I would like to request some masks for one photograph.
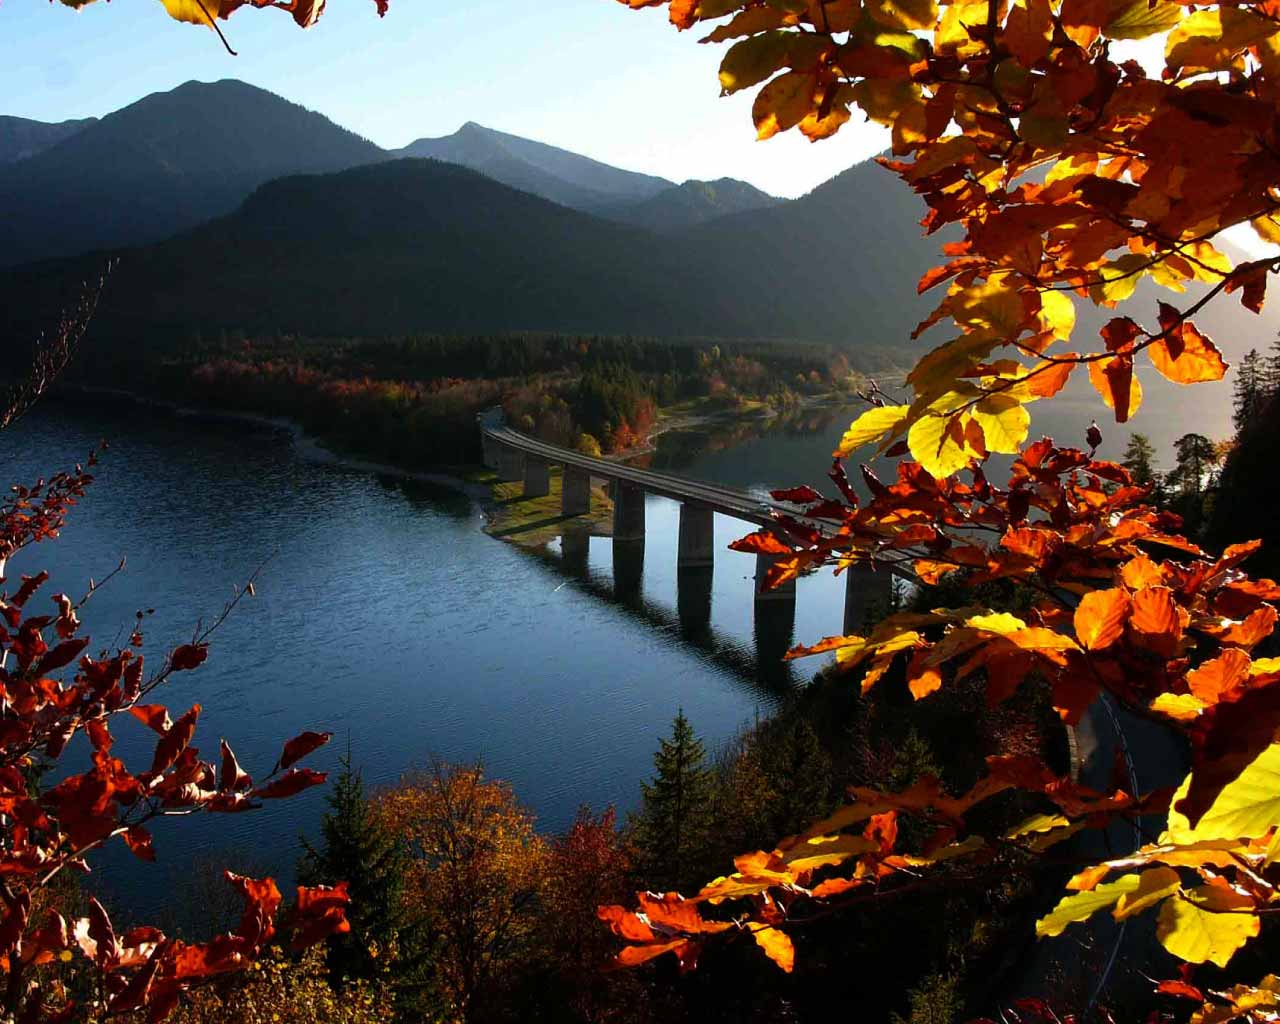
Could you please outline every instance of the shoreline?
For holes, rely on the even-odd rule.
[[[307,432],[299,423],[288,417],[201,406],[187,406],[119,388],[76,384],[59,384],[51,396],[74,394],[103,398],[121,398],[143,407],[161,410],[180,417],[219,420],[269,427],[289,434],[298,454],[307,461],[339,468],[442,486],[468,497],[477,504],[488,518],[488,506],[492,504],[491,488],[485,484],[468,480],[457,474],[441,471],[422,471],[345,455],[326,447],[321,439]]]

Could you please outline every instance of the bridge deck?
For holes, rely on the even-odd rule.
[[[760,498],[748,492],[635,467],[609,460],[590,456],[539,440],[508,427],[490,427],[483,430],[491,440],[554,463],[570,466],[588,472],[591,476],[632,485],[644,491],[682,502],[698,504],[738,519],[760,525],[772,524],[771,512],[775,510],[794,515],[798,510],[792,506]]]

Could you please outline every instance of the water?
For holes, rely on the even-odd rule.
[[[255,598],[244,603],[215,635],[210,660],[196,672],[181,673],[157,696],[177,715],[197,701],[204,706],[195,743],[211,760],[225,736],[251,775],[269,772],[283,740],[305,729],[334,731],[336,740],[306,763],[331,771],[347,744],[370,785],[388,784],[434,756],[456,762],[483,761],[490,774],[507,780],[548,831],[565,827],[581,804],[634,808],[658,738],[681,707],[713,749],[758,715],[764,715],[819,665],[783,666],[777,658],[796,639],[816,639],[841,628],[843,586],[826,575],[801,581],[793,619],[784,608],[753,615],[753,557],[724,550],[747,527],[717,516],[717,557],[712,573],[676,573],[676,504],[650,498],[646,544],[614,553],[611,540],[571,535],[536,553],[485,536],[479,510],[455,493],[306,461],[285,432],[242,423],[178,417],[125,404],[88,406],[48,402],[0,437],[0,456],[11,481],[29,481],[80,460],[101,437],[111,442],[95,483],[59,540],[26,550],[11,562],[11,578],[46,567],[53,576],[44,593],[78,593],[126,557],[128,568],[94,596],[82,616],[96,645],[124,639],[138,609],[155,608],[144,626],[151,658],[189,638],[196,623],[216,616],[237,584],[265,562]],[[158,865],[141,865],[119,846],[105,851],[110,895],[139,913],[164,906],[167,891],[203,859],[291,876],[301,831],[314,833],[324,806],[320,788],[244,816],[196,816],[157,824]],[[734,469],[736,452],[702,454],[695,440],[684,456],[699,475],[747,486],[795,482],[794,473],[767,480]],[[780,430],[766,438],[785,465],[814,450],[820,467],[830,439]],[[155,736],[128,718],[117,725],[117,752],[133,765],[148,761]],[[73,772],[87,762],[82,742],[64,757]]]

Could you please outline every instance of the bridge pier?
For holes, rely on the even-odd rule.
[[[711,508],[686,502],[680,505],[678,544],[678,568],[711,567],[714,561],[714,514]]]
[[[618,481],[613,488],[613,537],[615,541],[643,541],[645,537],[645,492],[638,487]]]
[[[857,564],[845,570],[846,582],[843,621],[844,635],[859,634],[866,626],[865,618],[872,601],[879,597],[887,598],[891,592],[893,581],[892,573],[886,568],[877,571],[867,564]]]
[[[513,482],[521,480],[523,476],[524,455],[520,450],[508,445],[500,445],[498,455],[498,479],[502,482]]]
[[[523,495],[527,498],[540,497],[548,495],[550,490],[550,470],[549,463],[544,459],[527,454],[524,459],[523,476]]]
[[[755,598],[757,603],[761,602],[786,601],[794,604],[796,596],[796,582],[794,578],[777,588],[770,590],[765,590],[763,586],[766,574],[770,567],[780,556],[761,553],[757,554],[755,578]]]
[[[498,444],[491,439],[487,432],[482,432],[481,436],[482,444],[482,463],[487,468],[495,470],[499,467],[499,463],[500,455],[498,449]]]
[[[562,476],[562,516],[572,516],[590,513],[591,505],[591,479],[588,471],[565,465]]]

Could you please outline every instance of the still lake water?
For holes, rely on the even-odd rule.
[[[651,498],[643,553],[621,552],[615,579],[612,541],[593,537],[531,553],[484,535],[479,509],[454,493],[305,460],[286,432],[242,423],[175,416],[130,405],[46,403],[0,437],[0,455],[9,481],[30,481],[80,460],[103,437],[111,442],[94,484],[60,539],[25,550],[11,562],[11,578],[46,567],[53,576],[44,593],[80,594],[90,577],[103,578],[124,556],[129,568],[94,596],[82,615],[96,645],[122,642],[139,609],[154,608],[144,631],[153,658],[219,612],[234,587],[269,557],[254,600],[246,601],[215,636],[209,661],[196,672],[178,674],[158,698],[178,714],[197,701],[204,706],[195,743],[210,760],[225,736],[251,775],[269,772],[282,741],[304,729],[333,730],[336,740],[306,763],[331,771],[348,743],[369,785],[387,784],[430,758],[483,762],[491,775],[507,780],[548,831],[567,826],[579,806],[634,808],[657,742],[680,707],[714,750],[820,666],[781,667],[776,658],[794,638],[814,639],[840,630],[843,586],[828,575],[801,581],[794,615],[754,620],[751,557],[723,549],[745,526],[717,516],[717,560],[710,577],[675,573],[678,505]],[[157,823],[158,865],[137,864],[121,846],[104,853],[119,896],[140,914],[162,907],[170,884],[201,860],[291,877],[301,831],[314,834],[324,806],[322,789],[243,815],[194,817]],[[749,487],[819,480],[847,416],[838,413],[716,453],[712,437],[673,439],[658,457],[696,475]],[[130,718],[119,723],[117,750],[130,763],[148,760],[155,737]],[[82,743],[66,755],[72,771],[88,756]]]

